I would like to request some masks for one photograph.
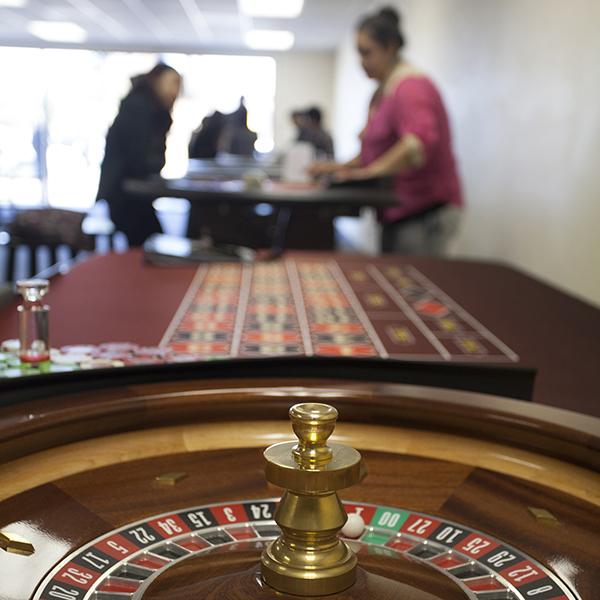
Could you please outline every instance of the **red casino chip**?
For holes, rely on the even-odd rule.
[[[125,365],[129,366],[144,365],[152,365],[165,364],[165,358],[149,357],[145,357],[143,356],[139,357],[135,356],[121,360]]]

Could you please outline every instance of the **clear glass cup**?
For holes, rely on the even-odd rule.
[[[41,302],[49,289],[49,281],[44,279],[28,279],[16,281],[17,291],[23,296],[23,302],[18,307],[18,326],[20,347],[19,356],[23,363],[37,363],[48,361],[50,357],[49,330],[49,306]]]

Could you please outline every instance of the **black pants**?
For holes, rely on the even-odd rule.
[[[162,230],[152,205],[154,198],[150,197],[142,197],[126,194],[122,194],[108,200],[111,218],[114,223],[117,230],[123,232],[127,237],[130,246],[141,246],[148,237],[155,233],[160,233]]]

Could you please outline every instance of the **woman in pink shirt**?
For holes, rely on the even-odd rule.
[[[315,165],[312,172],[316,174],[331,173],[337,180],[357,180],[391,177],[399,204],[384,210],[380,216],[383,224],[382,249],[386,252],[438,255],[443,253],[449,240],[456,231],[463,202],[461,187],[452,148],[448,118],[441,96],[432,81],[402,58],[401,51],[404,46],[404,38],[400,29],[400,17],[395,9],[385,8],[374,15],[366,17],[359,25],[357,33],[357,45],[363,68],[368,76],[378,81],[379,85],[371,101],[367,123],[361,134],[361,151],[359,156],[346,163],[327,163]]]

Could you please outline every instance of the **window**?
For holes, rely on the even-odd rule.
[[[117,112],[120,100],[128,91],[130,77],[149,70],[159,59],[180,70],[184,78],[183,92],[174,109],[174,121],[167,143],[167,162],[162,174],[167,177],[183,176],[187,167],[187,147],[192,132],[211,111],[233,112],[243,95],[248,111],[249,127],[258,133],[257,152],[272,151],[276,70],[273,58],[255,56],[201,55],[106,52],[83,50],[38,49],[0,47],[0,76],[4,83],[0,101],[0,203],[10,203],[20,206],[35,206],[43,204],[77,210],[87,210],[94,203],[106,132]]]

